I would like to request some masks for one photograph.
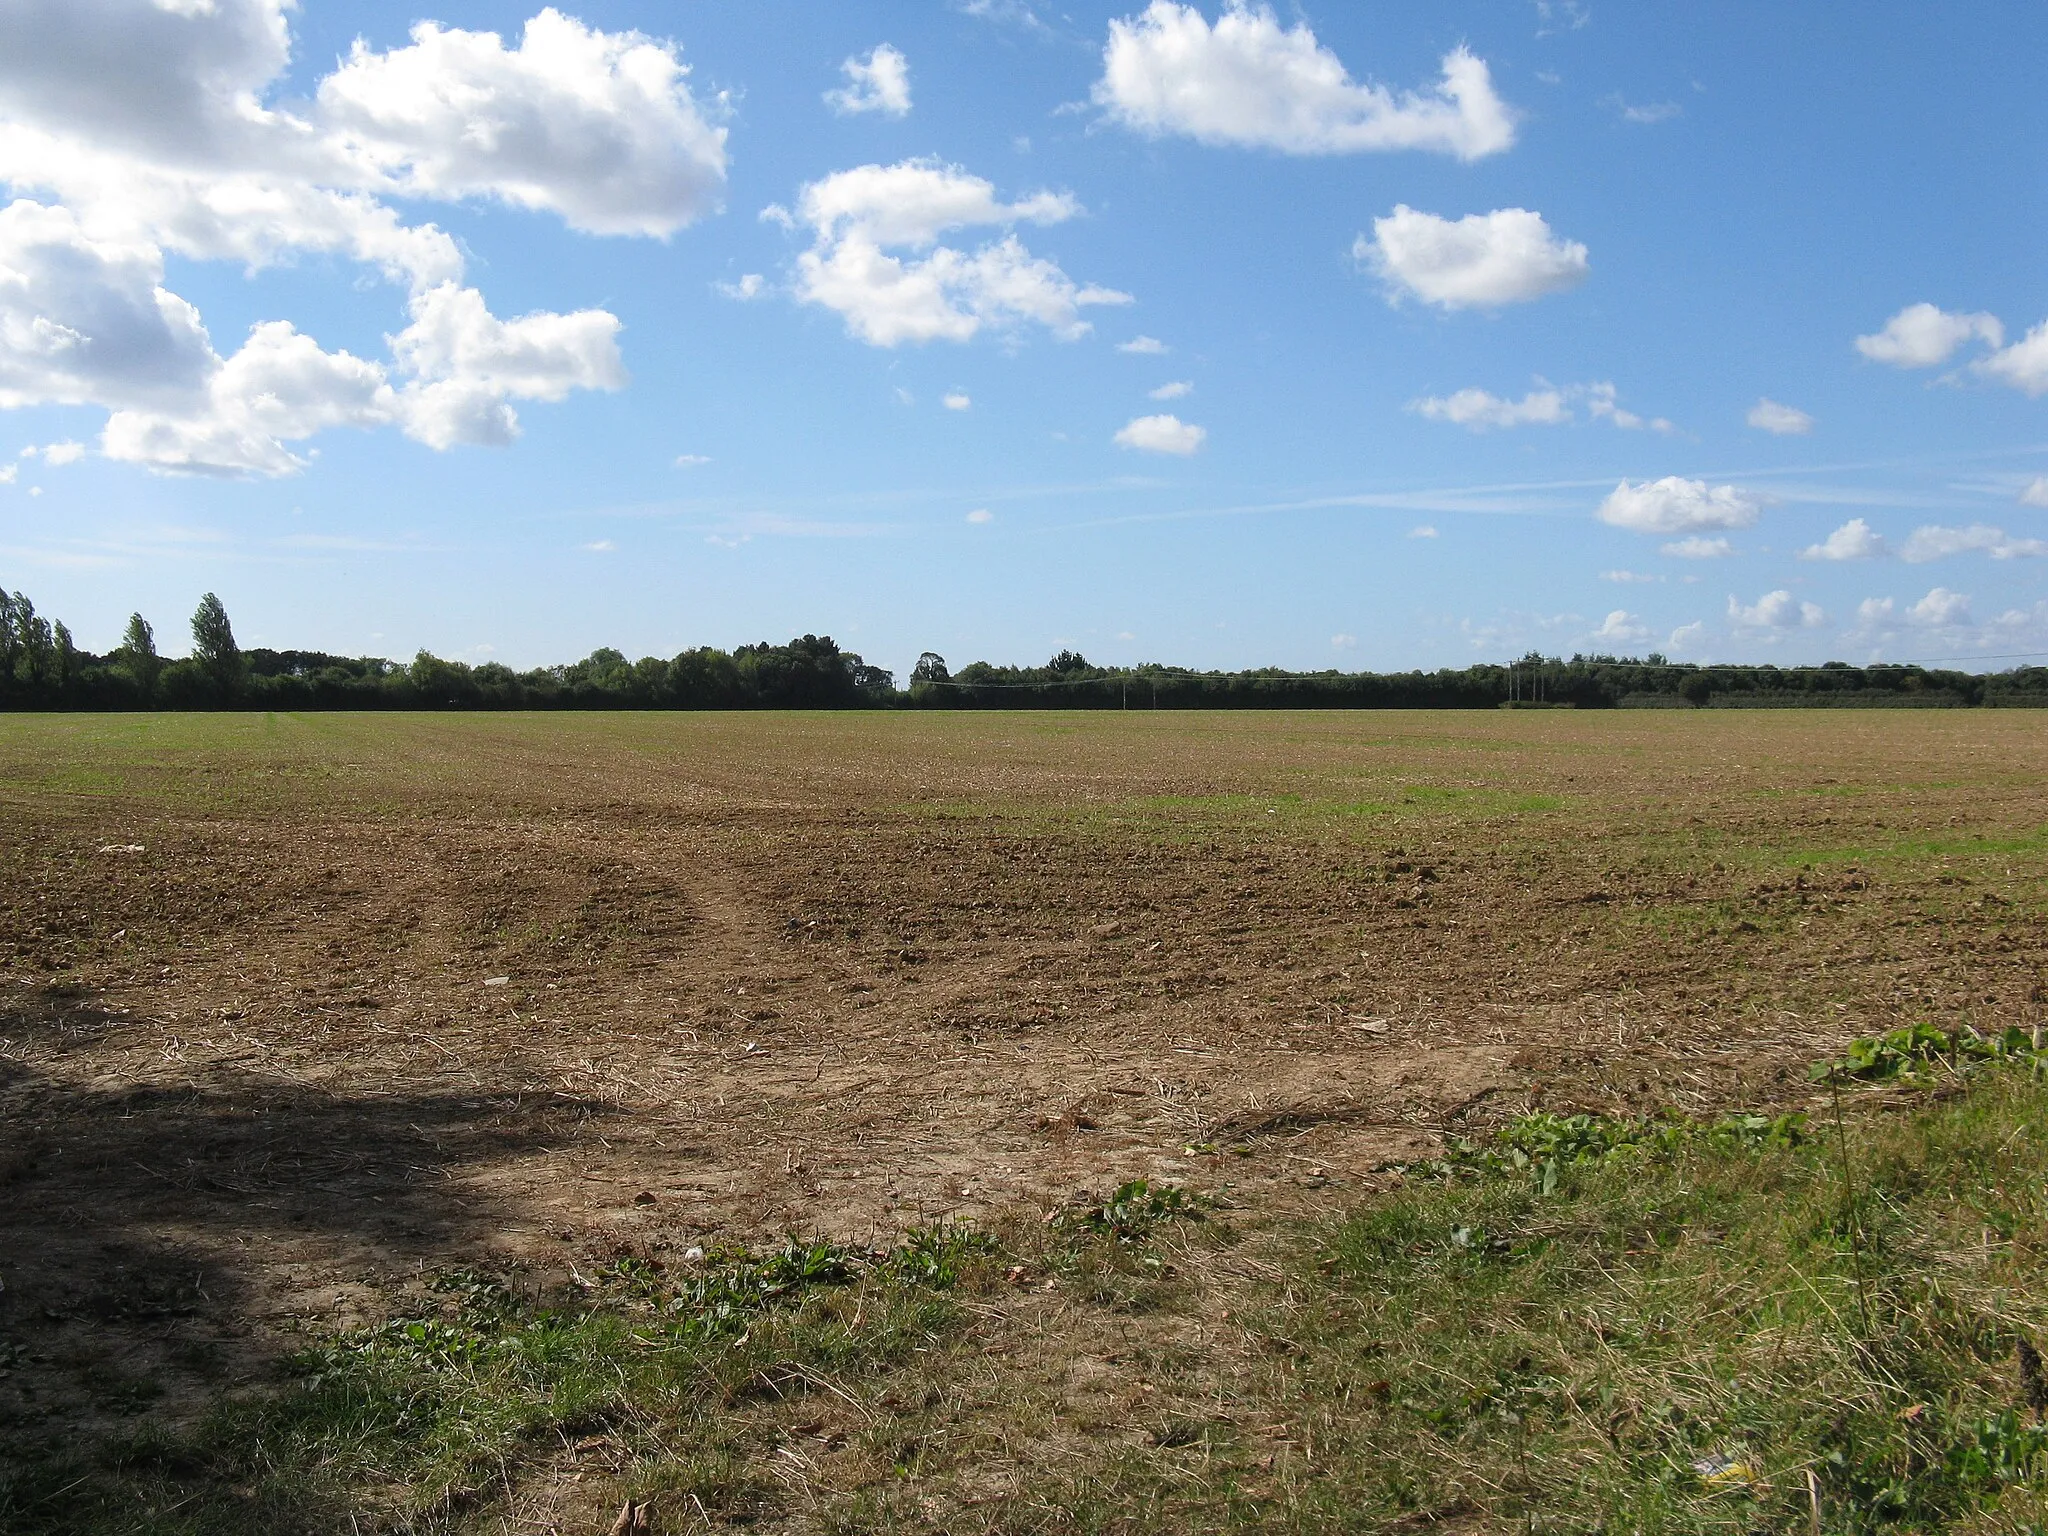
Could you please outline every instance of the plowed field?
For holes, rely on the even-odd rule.
[[[189,1407],[255,1374],[291,1330],[374,1317],[392,1286],[439,1265],[492,1262],[558,1275],[605,1256],[799,1232],[877,1241],[935,1216],[992,1221],[1142,1174],[1277,1212],[1330,1208],[1451,1130],[1531,1107],[1725,1106],[1804,1094],[1803,1065],[1845,1039],[1926,1015],[1989,1028],[2040,1022],[2048,967],[2048,718],[2025,712],[1530,712],[1493,714],[0,717],[0,1427],[54,1433]]]

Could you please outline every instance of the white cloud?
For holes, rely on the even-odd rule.
[[[1882,627],[1890,622],[1895,612],[1894,600],[1889,597],[1879,598],[1866,598],[1859,603],[1857,612],[1860,625],[1866,628]]]
[[[515,49],[493,34],[419,25],[408,46],[380,53],[363,42],[302,101],[271,101],[291,53],[290,0],[17,0],[0,60],[0,180],[39,192],[1,209],[0,407],[50,401],[107,407],[106,453],[170,471],[287,474],[306,462],[285,446],[328,426],[399,424],[430,442],[507,441],[515,427],[507,398],[559,399],[566,388],[616,387],[615,319],[599,312],[498,322],[461,279],[462,250],[433,224],[410,226],[381,198],[491,200],[553,213],[587,233],[665,235],[716,206],[725,175],[724,133],[697,108],[674,47],[631,32],[608,34],[548,9],[533,17]],[[194,307],[163,286],[165,254],[262,266],[324,251],[366,263],[412,290],[412,323],[393,340],[397,368],[321,348],[285,320],[261,322],[233,358],[219,357]],[[471,309],[467,331],[499,340],[427,375],[432,349],[399,347],[457,302]],[[528,369],[510,354],[564,353]]]
[[[942,400],[944,408],[951,411],[966,411],[971,409],[972,405],[971,397],[964,392],[953,392],[945,395]]]
[[[1348,633],[1341,632],[1331,635],[1330,642],[1333,648],[1342,650],[1355,649],[1358,644],[1358,637]]]
[[[1674,655],[1698,650],[1705,640],[1707,628],[1704,622],[1696,621],[1674,628],[1666,643],[1666,650]]]
[[[1164,401],[1183,398],[1193,393],[1195,387],[1191,381],[1174,381],[1162,385],[1148,392],[1148,398],[1158,401]]]
[[[19,465],[15,463],[8,463],[0,466],[0,485],[14,484],[18,476]]]
[[[1775,435],[1805,435],[1810,433],[1815,423],[1813,417],[1805,411],[1762,397],[1748,412],[1745,419],[1750,427]]]
[[[730,299],[743,302],[751,301],[762,296],[766,290],[765,280],[760,273],[745,273],[735,282],[719,281],[714,286],[719,293]]]
[[[383,365],[342,352],[328,353],[284,320],[259,323],[237,354],[217,364],[201,391],[174,408],[116,410],[101,436],[104,454],[163,473],[229,476],[291,474],[307,462],[287,446],[331,427],[395,425],[432,448],[509,443],[520,431],[510,400],[560,400],[573,388],[621,388],[626,381],[616,348],[617,319],[606,312],[538,313],[507,322],[490,314],[477,290],[447,284],[414,296],[411,325],[388,339],[406,384],[394,389]]]
[[[1652,125],[1674,119],[1683,114],[1683,106],[1671,101],[1642,104],[1631,104],[1617,93],[1607,99],[1616,109],[1624,121],[1640,125]]]
[[[965,521],[973,525],[986,525],[995,521],[995,514],[987,508],[977,508],[968,512],[965,516]]]
[[[2048,508],[2048,475],[2036,478],[2020,492],[2018,500],[2021,504],[2038,508]]]
[[[1974,524],[1967,527],[1925,526],[1915,529],[1900,552],[1908,563],[1923,563],[1963,553],[1983,552],[1998,560],[2048,556],[2048,541],[2030,538],[2014,538],[1998,527],[1982,524]]]
[[[1585,387],[1590,415],[1623,430],[1650,430],[1662,435],[1673,435],[1677,430],[1675,424],[1663,417],[1646,418],[1619,405],[1615,386],[1610,382],[1590,384]]]
[[[1932,628],[1948,627],[1968,622],[1970,617],[1970,598],[1938,585],[1906,610],[1906,618],[1914,624]]]
[[[1799,558],[1809,560],[1848,561],[1880,558],[1889,553],[1884,539],[1870,528],[1863,518],[1851,519],[1830,533],[1826,539],[1801,551]]]
[[[1572,420],[1563,392],[1553,388],[1531,390],[1519,401],[1500,397],[1478,388],[1465,388],[1445,397],[1427,397],[1411,402],[1409,408],[1427,419],[1452,423],[1477,431],[1526,425],[1559,425]]]
[[[1541,37],[1557,30],[1578,30],[1588,25],[1591,19],[1590,8],[1581,0],[1536,0],[1536,9],[1540,25],[1537,36]]]
[[[616,551],[617,547],[615,541],[608,539],[601,539],[580,545],[581,550],[594,553],[611,553]]]
[[[2030,329],[2022,339],[1975,363],[1974,371],[2035,397],[2048,393],[2048,321]]]
[[[1891,317],[1880,332],[1855,338],[1856,349],[1867,359],[1903,368],[1936,367],[1949,359],[1957,349],[1975,337],[1997,348],[2003,341],[2003,329],[1996,317],[1986,313],[1951,313],[1925,302],[1908,306]]]
[[[0,210],[0,368],[0,409],[46,403],[146,406],[181,399],[202,387],[217,361],[197,310],[162,287],[163,257],[157,247],[94,240],[70,210],[21,199]]]
[[[684,454],[678,456],[673,462],[676,468],[690,468],[713,462],[709,456],[696,454]]]
[[[1658,583],[1664,582],[1667,578],[1661,574],[1636,572],[1623,569],[1615,569],[1599,572],[1599,579],[1619,584]]]
[[[1410,529],[1406,537],[1412,539],[1433,540],[1439,537],[1439,532],[1433,525],[1423,524]]]
[[[286,321],[269,321],[255,325],[243,347],[216,367],[197,396],[173,409],[121,409],[110,415],[102,434],[102,450],[109,459],[139,464],[161,473],[225,476],[281,476],[301,470],[307,462],[286,446],[334,426],[376,427],[399,420],[402,408],[381,366],[345,352],[328,353]]]
[[[1726,537],[1712,537],[1693,535],[1660,546],[1660,553],[1670,557],[1694,560],[1724,558],[1734,555],[1735,549]]]
[[[1428,397],[1411,402],[1408,408],[1427,418],[1462,425],[1474,431],[1529,425],[1563,425],[1573,421],[1572,401],[1585,401],[1589,416],[1625,430],[1649,429],[1667,435],[1677,430],[1673,423],[1663,417],[1647,418],[1619,406],[1616,387],[1610,382],[1556,386],[1538,377],[1536,385],[1519,400],[1498,396],[1480,388],[1466,388],[1444,397]]]
[[[1078,339],[1092,328],[1078,314],[1085,306],[1129,304],[1130,296],[1100,287],[1078,287],[1055,263],[1033,257],[1012,233],[969,253],[936,243],[941,234],[956,229],[1058,223],[1079,213],[1079,205],[1066,193],[1039,192],[1016,203],[1001,203],[991,182],[930,159],[857,167],[806,185],[799,200],[799,216],[814,232],[814,244],[798,258],[797,297],[841,313],[853,335],[877,347],[935,340],[967,341],[985,327],[1010,330],[1030,321],[1043,325],[1062,340]],[[892,246],[930,254],[909,258],[889,253]]]
[[[1399,204],[1391,214],[1375,220],[1372,239],[1360,234],[1353,246],[1354,258],[1371,264],[1396,293],[1404,291],[1443,308],[1490,307],[1528,301],[1577,286],[1589,273],[1586,245],[1555,238],[1541,214],[1513,207],[1451,220]]]
[[[410,305],[414,323],[390,339],[397,362],[416,379],[404,392],[406,433],[438,449],[457,443],[506,443],[519,428],[508,399],[558,401],[574,389],[619,390],[627,381],[615,339],[621,323],[607,311],[589,310],[566,314],[539,312],[506,322],[489,313],[478,291],[449,284],[417,296]]]
[[[1116,344],[1116,350],[1122,353],[1138,355],[1164,355],[1170,350],[1165,344],[1156,338],[1145,335],[1141,335],[1128,341]]]
[[[907,60],[899,50],[886,43],[875,46],[865,59],[850,56],[840,66],[847,83],[844,87],[826,92],[823,99],[839,114],[854,114],[876,111],[895,117],[907,116],[912,106]]]
[[[1763,595],[1754,605],[1744,606],[1732,594],[1728,600],[1728,616],[1737,629],[1751,631],[1782,631],[1797,628],[1818,628],[1826,622],[1826,614],[1814,603],[1795,600],[1789,591],[1779,589]]]
[[[1623,644],[1632,644],[1648,638],[1652,631],[1640,618],[1620,609],[1610,611],[1600,627],[1592,632],[1589,638],[1597,642],[1602,641]]]
[[[1206,429],[1182,422],[1172,414],[1159,414],[1136,418],[1115,434],[1114,440],[1118,445],[1147,452],[1187,456],[1194,454],[1206,439]]]
[[[320,82],[316,98],[321,121],[347,155],[387,189],[411,197],[451,198],[491,196],[517,206],[558,212],[573,228],[600,234],[666,235],[716,206],[725,173],[725,129],[708,124],[687,90],[684,67],[673,47],[633,32],[605,34],[549,7],[526,22],[518,49],[507,49],[498,35],[417,23],[409,47],[378,54],[358,39],[343,66]]]
[[[77,462],[86,456],[88,450],[85,444],[74,441],[61,441],[44,445],[39,451],[46,465],[50,467],[61,467]],[[23,456],[27,456],[33,450],[24,450]]]
[[[1427,94],[1391,91],[1375,84],[1354,82],[1337,56],[1320,45],[1305,22],[1284,30],[1270,7],[1231,0],[1212,27],[1195,6],[1154,0],[1140,16],[1112,21],[1093,100],[1121,125],[1152,135],[1181,134],[1210,145],[1265,148],[1301,155],[1409,149],[1444,152],[1469,161],[1505,150],[1515,142],[1515,113],[1494,93],[1487,65],[1460,45],[1442,58],[1442,78]]]
[[[1763,502],[1757,495],[1730,485],[1710,487],[1701,481],[1672,476],[1636,485],[1624,479],[1599,507],[1597,517],[1610,525],[1642,533],[1676,535],[1712,530],[1749,528],[1758,520]]]

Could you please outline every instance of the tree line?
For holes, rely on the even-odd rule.
[[[1510,663],[1410,672],[1199,671],[1156,664],[1103,668],[1066,649],[1038,668],[972,663],[954,672],[936,652],[922,655],[903,689],[890,672],[820,636],[631,660],[609,647],[573,663],[518,671],[498,663],[468,664],[419,652],[410,664],[310,651],[239,647],[223,603],[208,592],[190,619],[190,655],[168,660],[158,652],[154,628],[141,614],[131,616],[120,645],[103,656],[79,649],[66,625],[38,613],[28,597],[0,589],[0,710],[230,709],[728,709],[769,708],[1072,709],[1636,707],[2048,707],[2048,667],[1981,674],[1908,665],[1718,666],[1602,655],[1528,656]]]

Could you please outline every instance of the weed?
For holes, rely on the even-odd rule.
[[[1840,1058],[1813,1064],[1809,1074],[1814,1081],[1852,1079],[1867,1082],[1886,1082],[1917,1079],[1933,1074],[1955,1076],[1992,1062],[2015,1061],[2038,1067],[2048,1061],[2035,1034],[2015,1026],[1993,1035],[1984,1035],[1967,1026],[1951,1033],[1923,1022],[1852,1042]]]
[[[1100,1204],[1057,1213],[1054,1226],[1067,1232],[1108,1237],[1125,1246],[1143,1243],[1160,1224],[1175,1220],[1200,1220],[1203,1215],[1199,1201],[1178,1186],[1155,1187],[1142,1177],[1125,1182]]]

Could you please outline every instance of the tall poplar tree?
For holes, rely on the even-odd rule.
[[[222,695],[231,695],[238,691],[243,678],[245,664],[235,640],[230,622],[224,606],[215,594],[208,592],[203,597],[192,618],[193,658]]]

